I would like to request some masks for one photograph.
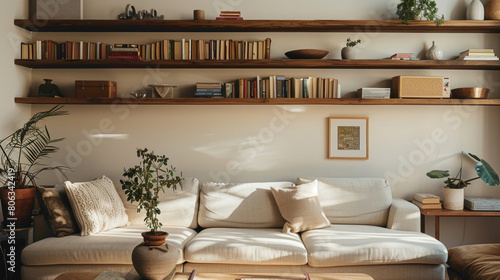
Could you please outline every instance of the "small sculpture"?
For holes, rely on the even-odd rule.
[[[136,10],[134,6],[130,4],[127,4],[126,8],[124,13],[120,13],[118,16],[119,19],[137,19],[142,20],[140,19],[151,20],[155,20],[155,19],[159,20],[163,20],[164,16],[162,15],[158,16],[157,10],[153,9],[149,12],[145,10],[139,11],[136,12]]]
[[[46,84],[42,84],[39,86],[38,95],[40,97],[63,97],[63,96],[59,89],[57,85],[50,83],[53,81],[50,79],[44,79],[45,83]]]

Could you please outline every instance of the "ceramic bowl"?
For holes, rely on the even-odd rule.
[[[286,52],[285,54],[288,58],[293,59],[320,59],[326,56],[329,52],[330,51],[315,49],[298,49],[300,50],[295,50]]]
[[[451,90],[452,97],[454,98],[475,99],[485,99],[487,98],[489,93],[489,89],[487,88],[475,87],[472,87],[468,88],[458,88]]]

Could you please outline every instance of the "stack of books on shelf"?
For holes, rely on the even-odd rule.
[[[245,78],[238,79],[233,82],[225,83],[223,92],[227,98],[340,98],[341,94],[340,90],[340,86],[337,79],[331,78],[310,77],[298,78],[294,77],[290,78],[280,75],[272,75],[267,77]]]
[[[442,209],[442,206],[440,201],[440,197],[432,194],[420,193],[415,193],[413,196],[412,203],[416,205],[421,209]]]
[[[107,57],[110,59],[141,59],[138,49],[138,45],[134,44],[115,44],[115,45],[111,47]]]
[[[222,94],[222,84],[220,83],[202,83],[200,82],[196,84],[196,90],[194,96],[195,97],[203,97],[207,98],[216,97],[223,97]]]
[[[499,60],[499,59],[495,54],[494,50],[492,49],[468,49],[467,51],[461,52],[458,58],[458,60]]]
[[[239,11],[221,11],[219,17],[216,17],[216,20],[243,20],[243,18],[241,16],[241,12]]]
[[[358,89],[358,91],[359,95],[360,93],[361,98],[390,98],[390,96],[391,88],[362,88]]]
[[[393,60],[418,60],[418,58],[412,53],[396,53],[390,57]]]
[[[44,40],[42,41],[37,41],[34,43],[21,43],[21,59],[38,60],[93,60],[106,59],[109,46],[106,44],[99,42],[85,42],[81,41],[77,42],[67,41],[60,43],[50,40]]]

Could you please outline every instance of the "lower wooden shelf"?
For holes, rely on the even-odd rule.
[[[256,99],[222,98],[174,98],[170,99],[154,98],[135,99],[133,98],[91,98],[87,99],[81,98],[52,98],[30,97],[17,97],[14,102],[25,104],[62,104],[85,105],[125,105],[129,104],[148,105],[470,105],[493,106],[500,106],[500,99],[394,99],[372,99],[350,98],[331,99],[315,98],[260,98]]]

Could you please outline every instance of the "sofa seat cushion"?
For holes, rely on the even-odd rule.
[[[309,266],[318,267],[368,265],[401,263],[416,264],[444,264],[447,259],[447,251],[445,246],[433,237],[419,232],[398,231],[376,226],[360,225],[331,225],[330,227],[322,229],[315,229],[302,233],[302,238],[308,253]]]
[[[142,242],[141,232],[149,230],[143,226],[127,226],[129,227],[118,228],[88,236],[72,235],[58,238],[52,237],[41,240],[31,244],[22,251],[21,258],[23,264],[35,266],[44,265],[79,264],[132,264],[132,260],[131,255],[134,248]],[[162,227],[162,230],[168,232],[167,242],[177,249],[180,252],[177,264],[184,262],[183,250],[185,246],[196,234],[194,230],[186,228],[176,227]]]
[[[448,264],[453,270],[457,272],[465,279],[490,280],[495,280],[500,278],[500,243],[496,244],[478,244],[464,245],[448,249],[449,255]]]
[[[273,265],[302,265],[307,263],[307,252],[298,234],[288,233],[290,234],[282,233],[280,229],[256,229],[234,228],[209,228],[202,231],[186,246],[185,253],[186,262],[200,263],[252,264]]]

